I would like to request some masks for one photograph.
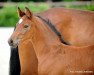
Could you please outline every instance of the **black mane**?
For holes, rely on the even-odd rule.
[[[60,33],[51,22],[49,19],[46,20],[40,16],[36,16],[38,17],[43,21],[47,24],[45,25],[48,25],[55,33],[59,38],[61,42],[62,43],[68,45],[69,45],[67,42],[66,43]]]
[[[11,48],[11,53],[9,66],[9,75],[20,75],[20,63],[18,51],[18,47],[14,48]]]

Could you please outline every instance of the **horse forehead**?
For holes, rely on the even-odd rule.
[[[18,22],[19,24],[22,23],[23,19],[21,18]]]

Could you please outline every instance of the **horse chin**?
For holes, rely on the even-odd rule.
[[[19,45],[14,45],[10,47],[15,48]]]

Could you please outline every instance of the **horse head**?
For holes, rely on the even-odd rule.
[[[27,32],[30,30],[31,24],[32,23],[31,20],[33,16],[33,15],[27,7],[25,8],[26,10],[26,12],[24,12],[21,10],[20,10],[19,6],[17,11],[18,11],[19,20],[16,25],[15,29],[8,41],[9,45],[13,47],[17,47],[17,45],[18,45],[20,41],[23,37],[23,35],[26,40],[27,39],[29,35],[28,34]],[[26,35],[26,38],[25,37]]]

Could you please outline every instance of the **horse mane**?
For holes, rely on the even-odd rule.
[[[51,22],[49,19],[45,19],[40,16],[36,16],[39,18],[44,22],[47,24],[45,25],[48,25],[54,32],[59,38],[62,44],[63,43],[64,44],[69,45],[67,42],[66,43],[60,33],[56,28]]]
[[[11,54],[10,58],[9,67],[9,75],[20,75],[20,63],[18,51],[18,47],[14,48],[11,48],[11,53],[9,54]]]

